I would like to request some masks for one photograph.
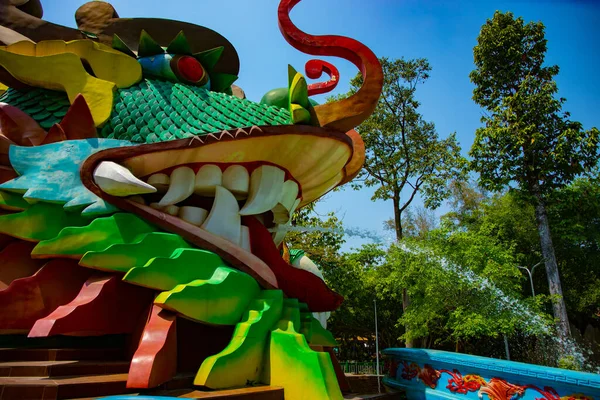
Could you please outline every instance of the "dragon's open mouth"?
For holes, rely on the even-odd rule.
[[[283,240],[292,214],[297,208],[313,201],[346,180],[353,171],[347,168],[352,166],[354,144],[351,136],[333,130],[303,126],[280,126],[276,127],[255,127],[190,139],[102,151],[89,158],[82,167],[82,181],[94,192],[122,209],[135,213],[166,230],[177,233],[197,246],[215,252],[231,265],[252,275],[266,288],[280,288],[288,295],[307,303],[311,311],[330,311],[341,305],[342,297],[330,290],[321,279],[306,271],[295,269],[283,260],[277,248]]]

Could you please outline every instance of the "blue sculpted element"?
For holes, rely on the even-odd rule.
[[[109,204],[88,190],[82,183],[80,177],[80,167],[85,160],[93,154],[106,149],[134,145],[130,142],[110,139],[84,139],[66,141],[33,147],[11,146],[9,152],[10,163],[20,176],[12,180],[0,185],[0,189],[23,194],[23,198],[30,203],[41,201],[60,204],[64,204],[64,208],[68,210],[78,210],[85,207],[82,211],[82,215],[96,215],[107,214],[117,211],[115,207]]]
[[[382,383],[390,390],[405,392],[408,400],[453,400],[457,399],[470,400],[559,400],[563,399],[586,400],[600,400],[600,375],[483,357],[435,350],[395,348],[382,351],[386,358],[387,374]]]

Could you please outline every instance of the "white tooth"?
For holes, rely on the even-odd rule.
[[[184,206],[179,209],[178,217],[187,222],[197,226],[201,226],[206,219],[208,214],[208,211],[202,208],[188,206]]]
[[[177,216],[179,212],[179,207],[174,205],[162,206],[158,203],[150,203],[149,205],[150,207],[168,214],[173,216]]]
[[[216,186],[215,197],[213,206],[208,216],[201,227],[206,230],[214,234],[222,237],[236,244],[240,244],[241,230],[241,217],[239,213],[239,206],[233,194],[221,186]]]
[[[95,169],[93,173],[93,178],[96,184],[106,193],[115,196],[123,197],[132,195],[152,193],[156,192],[156,188],[144,182],[137,178],[126,168],[116,163],[108,161],[102,161]]]
[[[284,224],[288,222],[293,212],[294,205],[296,202],[299,190],[298,184],[291,180],[287,180],[283,185],[282,195],[280,200],[276,206],[272,210],[274,217],[274,222],[280,224]]]
[[[196,174],[195,179],[194,192],[198,194],[203,195],[213,196],[215,193],[215,186],[222,186],[222,172],[220,168],[216,165],[212,165],[206,164],[201,167]]]
[[[134,196],[129,197],[129,200],[139,204],[145,205],[146,204],[144,199],[142,196],[138,195],[134,195]]]
[[[168,205],[162,209],[162,211],[173,216],[177,216],[179,212],[179,207],[174,205]]]
[[[287,229],[279,229],[278,230],[279,226],[275,226],[274,229],[276,229],[272,236],[274,242],[277,247],[282,243],[287,233]]]
[[[246,226],[241,225],[241,229],[240,246],[241,247],[249,252],[251,252],[251,248],[250,237],[249,228]]]
[[[250,183],[250,177],[248,172],[246,168],[240,165],[232,165],[227,168],[223,173],[222,180],[223,186],[233,193],[237,199],[244,199],[247,197]]]
[[[279,201],[281,197],[285,176],[285,172],[277,167],[266,165],[262,165],[254,170],[251,175],[249,198],[240,212],[241,215],[256,215],[271,210]]]
[[[158,204],[161,206],[173,205],[186,199],[194,192],[194,182],[195,176],[193,170],[188,167],[179,167],[172,171],[170,178],[170,185],[167,192],[159,202]]]
[[[169,176],[163,173],[157,173],[150,176],[147,181],[148,183],[149,184],[155,187],[159,193],[163,193],[166,192],[169,186],[170,180]]]

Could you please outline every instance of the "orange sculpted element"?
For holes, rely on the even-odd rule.
[[[527,388],[524,386],[514,385],[509,383],[504,380],[497,378],[492,378],[489,383],[481,388],[479,392],[480,399],[484,393],[488,395],[491,400],[509,400],[516,396],[521,396]]]
[[[434,369],[431,365],[425,364],[424,368],[420,370],[417,376],[423,383],[433,389],[436,387],[441,374],[441,372]]]

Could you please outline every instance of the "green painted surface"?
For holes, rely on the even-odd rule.
[[[285,388],[286,400],[317,399],[343,399],[338,384],[329,354],[311,350],[305,338],[294,329],[296,317],[299,319],[299,308],[295,307],[293,303],[289,301],[288,306],[284,308],[282,319],[278,322],[278,328],[271,332],[270,345],[269,384],[273,386],[281,386]]]
[[[53,238],[67,226],[73,226],[77,227],[86,225],[91,221],[77,212],[71,212],[65,211],[62,205],[46,203],[37,203],[22,212],[0,216],[0,232],[12,236],[26,240],[35,241],[41,241]]]
[[[175,250],[185,248],[193,247],[189,244],[178,235],[169,233],[157,232],[152,232],[142,236],[137,240],[131,243],[116,243],[101,251],[90,251],[84,254],[79,264],[83,266],[96,269],[109,271],[126,272],[135,267],[143,266],[151,259],[155,257],[168,257],[172,255]]]
[[[301,332],[305,337],[308,342],[312,345],[331,347],[336,347],[338,344],[330,331],[324,328],[318,320],[313,317],[312,313],[301,313],[301,318],[303,319]]]
[[[101,132],[102,137],[130,140],[134,142],[151,143],[204,135],[224,130],[255,125],[274,125],[291,124],[289,113],[285,110],[256,103],[222,93],[213,92],[202,88],[164,81],[146,79],[131,88],[120,90],[110,119]]]
[[[24,210],[30,207],[31,204],[24,200],[21,195],[7,192],[0,190],[0,209],[20,210]]]
[[[154,227],[133,214],[119,213],[109,217],[97,218],[88,225],[84,226],[69,227],[64,229],[54,238],[40,242],[32,251],[32,255],[48,255],[81,256],[89,251],[101,251],[116,243],[130,243],[136,241],[142,235],[154,231]]]
[[[264,366],[268,364],[265,358],[265,348],[270,330],[279,319],[281,315],[283,303],[283,292],[279,290],[265,290],[260,293],[259,297],[251,302],[242,319],[237,325],[230,343],[223,351],[204,360],[196,376],[194,384],[216,389],[245,386],[248,382],[260,382]]]
[[[112,139],[127,140],[138,143],[151,143],[204,135],[234,128],[267,125],[288,125],[292,123],[289,111],[229,95],[183,84],[150,79],[146,79],[131,87],[118,90],[110,119],[100,132],[100,136]],[[1,98],[0,101],[16,106],[36,120],[43,127],[48,129],[55,123],[59,123],[70,106],[66,93],[41,89],[34,89],[27,92],[10,88]],[[40,103],[53,105],[40,106]],[[211,77],[211,82],[218,77]],[[228,76],[220,77],[227,80]]]
[[[240,271],[225,267],[218,267],[212,277],[206,280],[195,280],[187,284],[178,285],[172,290],[162,293],[155,299],[155,303],[161,307],[181,314],[191,319],[209,324],[226,325],[233,325],[239,322],[248,305],[256,296],[259,292],[259,286],[254,278]]]
[[[181,284],[185,284],[197,280],[210,280],[219,266],[226,266],[219,256],[209,251],[194,249],[177,249],[168,258],[158,257],[150,259],[144,266],[131,269],[125,276],[123,280],[130,283],[158,290],[167,291],[172,289]]]

